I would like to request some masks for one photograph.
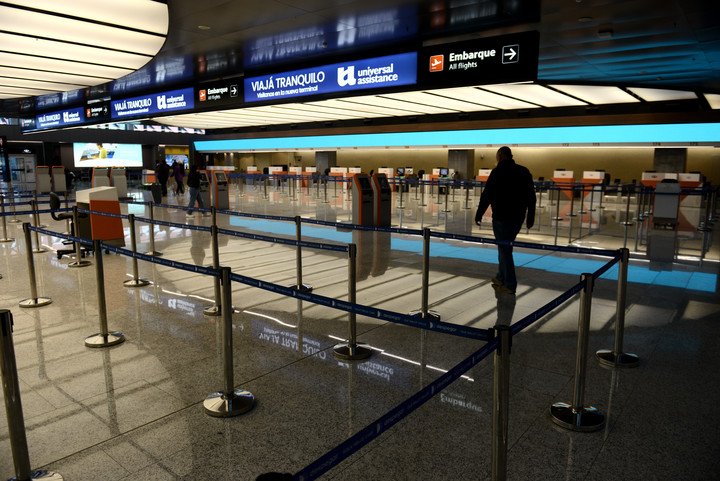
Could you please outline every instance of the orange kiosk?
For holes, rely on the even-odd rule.
[[[374,226],[373,200],[374,196],[370,178],[367,174],[355,174],[352,178],[352,220],[353,224],[368,226]]]
[[[573,171],[569,171],[562,169],[558,169],[554,171],[552,179],[553,181],[559,189],[568,199],[572,199],[573,195],[574,173]]]
[[[229,209],[228,178],[225,171],[220,170],[210,170],[212,190],[212,205],[217,209]]]
[[[115,214],[120,214],[120,206],[116,188],[107,186],[102,186],[78,191],[77,190],[76,197],[78,208],[93,211],[105,212]],[[111,244],[117,246],[125,246],[124,233],[122,219],[118,217],[111,217],[98,214],[89,214],[90,232],[90,239],[106,241]]]

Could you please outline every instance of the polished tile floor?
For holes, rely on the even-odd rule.
[[[363,361],[338,361],[331,347],[348,336],[348,314],[235,283],[233,289],[234,382],[257,396],[254,410],[230,420],[208,417],[201,403],[210,392],[223,388],[221,318],[202,315],[215,294],[211,277],[140,261],[140,275],[153,283],[144,289],[122,287],[132,271],[129,259],[113,254],[104,257],[108,325],[126,334],[127,342],[105,350],[85,348],[84,338],[100,330],[95,266],[73,269],[49,252],[34,255],[40,295],[52,298],[52,305],[22,310],[17,303],[30,295],[25,249],[19,224],[9,224],[9,234],[19,240],[0,245],[0,308],[11,309],[15,323],[14,339],[32,467],[56,470],[68,480],[250,480],[267,471],[296,472],[478,350],[483,343],[357,316],[359,340],[373,346],[373,356]],[[716,479],[720,437],[719,393],[716,372],[720,366],[720,316],[717,239],[706,236],[703,250],[694,238],[681,245],[685,255],[673,264],[647,261],[641,239],[613,228],[599,218],[603,231],[573,238],[568,226],[558,225],[558,243],[616,248],[626,244],[634,252],[629,275],[625,349],[638,354],[642,363],[635,369],[611,370],[598,366],[593,352],[612,346],[616,301],[615,268],[596,283],[593,299],[585,400],[608,415],[605,429],[591,433],[569,432],[553,425],[548,414],[552,402],[572,400],[579,304],[576,298],[561,306],[514,338],[511,365],[508,478],[517,480]],[[327,473],[322,480],[490,480],[492,417],[492,358],[483,361],[381,437]],[[489,280],[494,274],[496,254],[492,245],[432,240],[429,304],[447,322],[485,328],[500,322],[516,322],[578,282],[579,274],[602,266],[602,258],[527,249],[515,250],[520,284],[515,302],[496,298]],[[362,232],[305,224],[302,231],[308,240],[358,245],[357,303],[405,313],[421,307],[421,241],[415,236]],[[295,249],[288,246],[226,236],[220,240],[220,260],[236,273],[283,285],[295,283]],[[231,190],[231,207],[241,211],[349,222],[350,212],[346,199],[331,195],[327,204],[304,191],[294,200],[283,191]],[[343,299],[348,295],[346,254],[305,249],[303,279],[318,294]],[[487,235],[489,226],[472,227],[473,210],[456,201],[450,213],[411,205],[394,211],[394,225]],[[204,266],[212,263],[209,235],[178,226],[156,228],[156,247],[165,258]],[[295,225],[267,220],[218,216],[219,226],[292,238]],[[0,417],[0,478],[14,475],[5,415]],[[537,229],[523,235],[523,240],[555,243],[555,228],[548,212]],[[156,209],[155,217],[173,222],[209,225],[209,219],[197,215],[188,221],[183,210]],[[139,232],[140,251],[148,250],[149,230],[144,224]],[[41,216],[50,229],[63,231],[66,224]],[[144,206],[128,205],[122,211],[148,216]],[[59,249],[59,240],[40,235],[41,244]]]

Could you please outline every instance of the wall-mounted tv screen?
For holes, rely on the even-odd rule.
[[[449,169],[447,168],[440,168],[440,174],[438,174],[442,177],[447,177],[449,174]]]
[[[73,143],[74,165],[77,168],[106,167],[142,167],[142,146],[138,144],[98,143]]]
[[[396,169],[398,177],[399,176],[404,176],[405,174],[405,168],[400,167]]]
[[[184,154],[165,154],[165,161],[169,166],[173,164],[173,162],[177,162],[183,165],[186,169],[189,168],[189,159],[188,155]]]

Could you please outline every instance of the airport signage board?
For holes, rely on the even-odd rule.
[[[98,102],[100,103],[86,104],[85,111],[85,116],[88,121],[93,121],[110,119],[110,106],[109,102]]]
[[[176,90],[168,91],[136,97],[111,101],[111,119],[117,119],[131,117],[137,117],[151,115],[160,115],[179,111],[190,110],[194,108],[194,88],[185,88]]]
[[[538,31],[520,33],[431,46],[423,49],[420,56],[419,74],[420,84],[424,89],[430,87],[437,88],[528,81],[537,80],[539,41]]]
[[[347,62],[344,62],[263,76],[251,77],[244,80],[244,102],[273,101],[296,97],[303,97],[370,89],[392,88],[392,87],[417,84],[417,52],[412,52]]]
[[[35,117],[35,129],[50,129],[71,126],[75,126],[81,124],[85,121],[84,108],[81,107],[77,108],[41,114]]]
[[[240,106],[242,103],[242,79],[237,79],[209,82],[198,85],[195,98],[197,108],[210,107],[217,107],[223,105],[235,105]]]

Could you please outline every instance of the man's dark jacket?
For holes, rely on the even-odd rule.
[[[513,159],[504,159],[492,170],[488,178],[485,188],[482,193],[475,219],[476,223],[480,221],[488,206],[492,206],[492,219],[499,221],[516,221],[521,223],[527,216],[527,224],[530,228],[534,223],[536,198],[532,176],[526,167],[516,164]]]

